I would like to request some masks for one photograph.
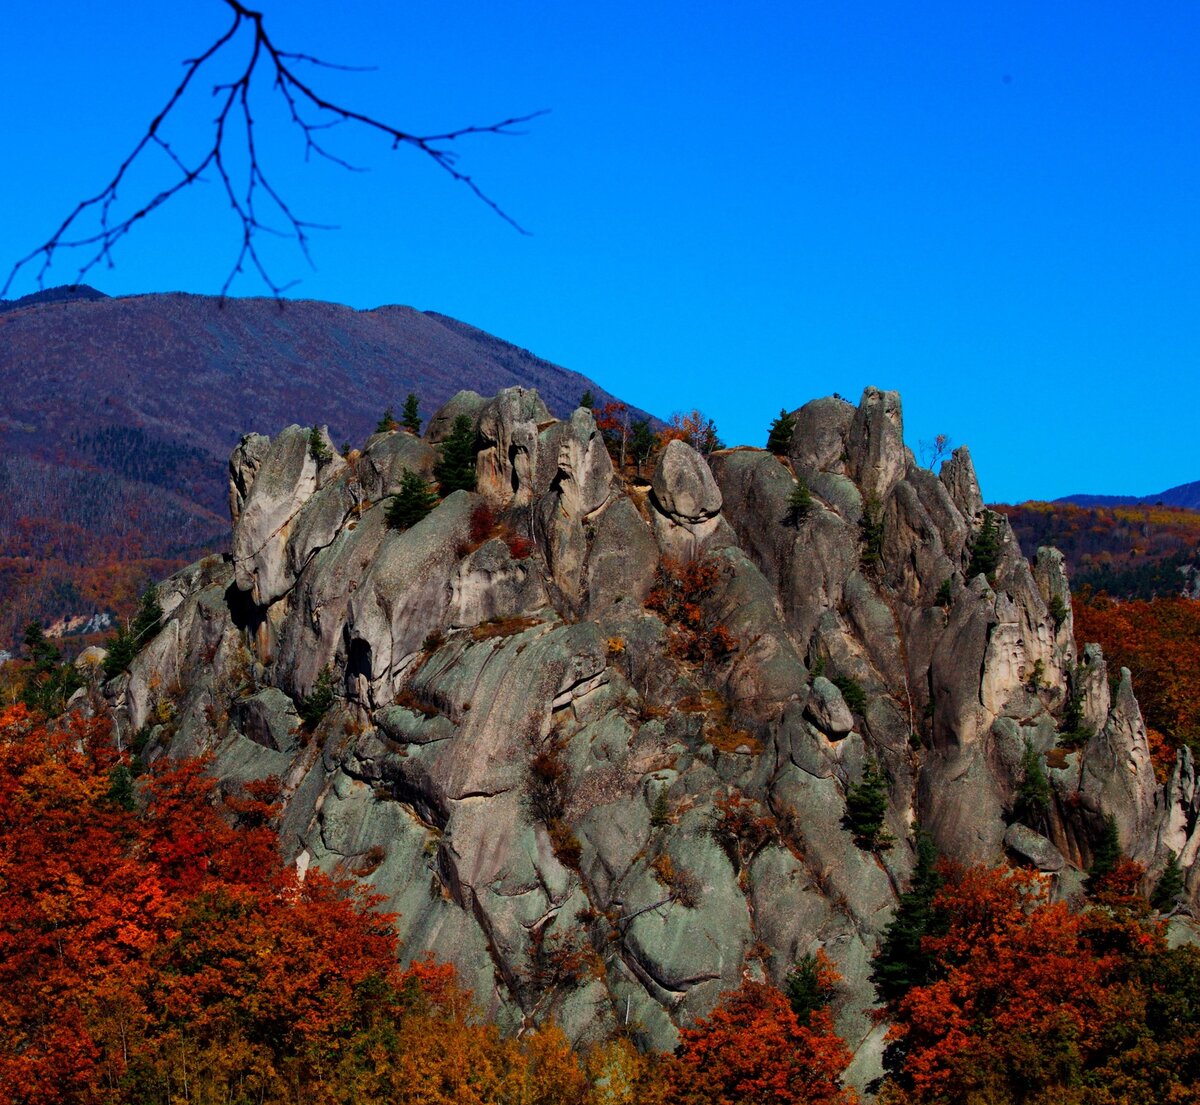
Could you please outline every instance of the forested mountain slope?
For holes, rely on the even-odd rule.
[[[399,412],[408,392],[419,396],[425,418],[463,386],[489,393],[513,385],[538,388],[552,412],[567,415],[587,389],[599,405],[612,397],[594,382],[461,322],[399,305],[363,311],[328,303],[162,294],[109,299],[87,287],[56,289],[0,305],[0,538],[0,648],[11,644],[26,621],[90,613],[107,605],[127,614],[129,597],[148,579],[224,545],[226,526],[225,460],[243,432],[274,433],[289,423],[327,423],[335,443],[364,440],[389,405]]]

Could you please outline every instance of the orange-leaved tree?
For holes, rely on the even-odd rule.
[[[104,722],[72,718],[49,724],[17,705],[0,714],[0,1105],[124,1105],[128,1102],[348,1102],[375,1098],[414,1105],[520,1102],[537,1105],[582,1099],[584,1077],[563,1036],[550,1027],[520,1041],[502,1039],[494,1027],[480,1022],[449,967],[421,961],[400,969],[392,919],[359,889],[311,870],[302,881],[279,857],[266,786],[222,801],[203,760],[165,761],[139,784],[136,803],[128,801],[127,779]]]
[[[777,988],[747,980],[738,990],[725,995],[710,1016],[681,1031],[681,1042],[675,1057],[663,1063],[667,1100],[685,1105],[849,1105],[857,1099],[853,1092],[842,1088],[839,1081],[852,1056],[845,1043],[835,1034],[827,1007],[812,1012],[806,1024],[801,1024],[787,999]]]
[[[893,1105],[954,1105],[1036,1103],[1063,1105],[1115,1105],[1119,1102],[1192,1101],[1200,1065],[1200,1006],[1187,990],[1200,980],[1200,954],[1191,948],[1168,950],[1162,932],[1134,891],[1142,870],[1123,860],[1098,890],[1095,904],[1080,912],[1050,900],[1042,877],[1035,873],[1005,869],[942,867],[945,884],[933,900],[941,921],[936,934],[923,937],[922,948],[932,958],[932,982],[913,987],[888,1005],[894,1064],[882,1100]]]

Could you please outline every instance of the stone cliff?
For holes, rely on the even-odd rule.
[[[357,874],[397,910],[406,953],[452,960],[483,1006],[510,1028],[551,1014],[577,1039],[628,1024],[647,1046],[664,1047],[745,975],[781,980],[796,958],[822,947],[845,978],[835,1006],[839,1028],[857,1051],[852,1081],[877,1074],[883,1029],[871,1024],[870,960],[911,867],[914,826],[921,823],[945,855],[964,862],[1017,862],[1044,870],[1062,895],[1076,892],[1107,815],[1116,819],[1125,850],[1155,873],[1178,852],[1195,895],[1200,789],[1186,751],[1165,786],[1156,785],[1137,702],[1125,672],[1112,685],[1098,648],[1076,650],[1062,557],[1047,548],[1027,562],[1003,519],[988,515],[965,447],[936,474],[919,467],[903,443],[899,396],[867,388],[859,405],[823,398],[800,408],[788,458],[745,447],[703,457],[680,441],[662,451],[649,482],[618,475],[588,409],[556,421],[535,392],[511,387],[490,400],[461,392],[432,421],[424,440],[402,431],[372,436],[360,454],[317,461],[306,428],[245,437],[230,458],[231,559],[207,558],[160,586],[165,625],[108,692],[126,740],[139,733],[147,755],[211,750],[224,785],[277,775],[284,799],[282,839],[295,863]],[[477,492],[454,492],[409,530],[389,530],[383,514],[406,469],[429,474],[456,414],[478,427]],[[867,847],[844,825],[847,792],[877,765],[888,783],[887,839]],[[1030,749],[1041,759],[1053,789],[1048,809],[1021,822],[1017,799]],[[989,572],[967,573],[983,529],[995,528],[997,547]],[[302,724],[307,709],[332,678],[333,704],[317,722]],[[1068,744],[1061,733],[1069,707],[1081,721]],[[811,491],[811,506],[793,509],[798,479]]]

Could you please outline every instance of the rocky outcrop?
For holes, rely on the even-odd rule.
[[[648,488],[617,473],[589,410],[554,421],[535,392],[512,387],[491,400],[463,391],[434,416],[424,439],[402,431],[373,435],[361,453],[323,459],[304,428],[242,439],[229,465],[233,555],[196,564],[162,586],[165,626],[109,691],[121,733],[142,729],[150,755],[208,748],[229,781],[276,774],[284,783],[283,842],[299,866],[356,871],[400,914],[406,955],[433,953],[454,961],[487,1010],[512,1027],[552,1014],[578,1039],[625,1023],[643,1043],[661,1048],[747,974],[782,980],[796,958],[822,947],[846,978],[835,1004],[839,1027],[857,1050],[856,1079],[878,1073],[881,1033],[870,1017],[869,962],[912,864],[913,824],[919,820],[945,854],[964,862],[1022,862],[1068,884],[1112,815],[1130,853],[1157,871],[1171,849],[1192,869],[1200,851],[1200,796],[1190,755],[1182,755],[1166,787],[1156,787],[1143,725],[1126,672],[1111,702],[1104,659],[1093,645],[1076,657],[1068,586],[1059,555],[1042,549],[1032,569],[1001,519],[995,564],[971,570],[973,542],[996,520],[986,514],[968,451],[959,448],[937,476],[917,466],[904,444],[899,396],[868,388],[858,408],[836,397],[800,407],[788,458],[743,448],[704,457],[679,440],[661,450]],[[477,427],[477,492],[457,491],[407,531],[388,528],[384,506],[407,470],[431,473],[440,442],[461,414]],[[890,850],[863,851],[845,823],[847,791],[873,762],[888,779]],[[1053,806],[1036,826],[1018,821],[1017,796],[1029,754],[1045,756]],[[335,704],[317,724],[301,725],[297,706],[328,679]],[[1095,736],[1060,746],[1058,728],[1072,698]],[[556,972],[546,953],[565,948],[589,970]],[[788,505],[800,479],[812,495],[805,512]]]

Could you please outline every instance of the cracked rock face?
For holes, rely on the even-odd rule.
[[[1143,724],[1126,672],[1112,697],[1099,649],[1074,650],[1068,585],[1059,555],[1043,549],[1031,570],[1004,522],[996,571],[967,579],[971,542],[984,524],[983,501],[967,449],[959,448],[937,476],[913,464],[896,393],[867,388],[858,407],[834,397],[800,407],[788,458],[742,448],[704,457],[678,440],[661,452],[649,490],[617,473],[589,410],[555,422],[535,392],[514,387],[491,399],[462,391],[434,416],[423,439],[402,431],[374,435],[360,455],[314,459],[306,428],[243,438],[230,460],[231,558],[200,561],[159,588],[166,624],[108,691],[120,733],[145,732],[148,756],[209,751],[228,785],[274,774],[283,782],[282,843],[298,866],[358,873],[399,915],[405,955],[434,954],[454,962],[482,1005],[510,1029],[553,1014],[575,1039],[598,1038],[620,1022],[645,1045],[663,1048],[746,975],[782,981],[795,959],[822,947],[846,979],[834,1000],[837,1025],[857,1052],[852,1076],[862,1085],[879,1072],[882,1031],[871,1019],[870,961],[912,866],[913,824],[919,820],[945,854],[962,862],[1021,862],[1069,885],[1112,815],[1128,853],[1159,871],[1170,848],[1190,871],[1200,852],[1200,787],[1186,751],[1164,787],[1155,785]],[[408,530],[389,529],[383,514],[406,469],[430,473],[455,417],[464,413],[478,428],[477,493],[455,492]],[[873,761],[888,779],[890,851],[861,850],[844,822],[847,791]],[[1054,799],[1042,823],[1022,826],[1013,813],[1027,747],[1045,756]],[[1069,694],[1076,693],[1095,736],[1080,749],[1054,748]],[[297,708],[326,670],[335,688],[334,705],[315,725],[301,725]],[[685,586],[680,566],[702,561],[704,587],[647,610],[647,595]],[[787,505],[799,478],[810,488],[812,508],[798,519]],[[883,524],[874,552],[864,545],[864,520]],[[584,972],[555,969],[579,953],[591,964]]]

